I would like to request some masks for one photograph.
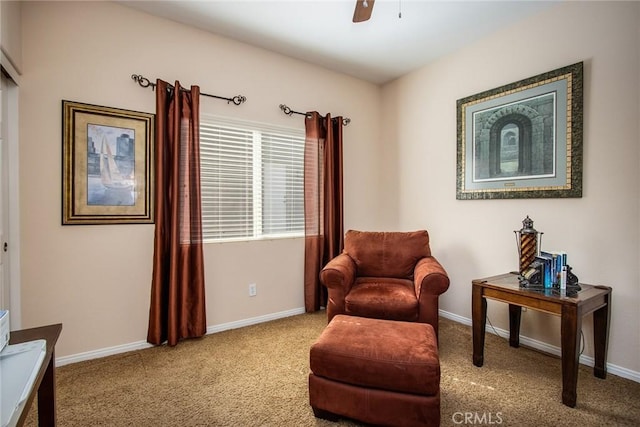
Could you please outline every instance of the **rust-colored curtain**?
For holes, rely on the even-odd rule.
[[[155,198],[155,232],[150,310],[147,342],[158,345],[165,342],[173,347],[182,339],[203,336],[206,332],[206,318],[203,250],[202,245],[199,146],[199,87],[193,85],[190,91],[183,90],[176,80],[173,90],[166,81],[157,80],[156,93]]]
[[[323,117],[316,112],[307,113],[305,121],[306,133],[304,163],[305,258],[304,284],[305,304],[305,312],[317,311],[321,306],[326,306],[327,294],[319,280],[319,272],[329,260],[341,253],[344,242],[343,207],[343,182],[342,117],[331,118],[330,113]]]

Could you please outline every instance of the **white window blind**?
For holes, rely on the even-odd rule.
[[[203,234],[205,240],[245,240],[269,237],[302,236],[304,231],[303,178],[304,144],[304,130],[292,129],[205,115],[201,115],[200,128],[202,214]]]

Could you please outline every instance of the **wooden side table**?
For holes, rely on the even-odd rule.
[[[593,312],[594,332],[594,349],[595,355],[594,376],[606,379],[606,359],[610,316],[611,288],[604,286],[594,286],[580,283],[581,291],[562,296],[558,289],[546,290],[532,290],[520,287],[517,274],[508,273],[472,281],[472,318],[473,340],[473,362],[475,366],[482,367],[484,359],[484,348],[486,321],[486,298],[509,303],[510,346],[518,348],[521,314],[521,308],[524,307],[560,316],[561,320],[562,397],[562,403],[573,408],[576,404],[580,338],[583,316]]]
[[[22,413],[19,418],[17,425],[20,426],[24,425],[29,409],[35,397],[37,389],[38,403],[38,418],[39,426],[56,426],[55,385],[55,346],[62,329],[62,324],[56,324],[47,326],[15,331],[11,331],[9,344],[14,344],[41,339],[46,340],[46,353],[32,390],[28,397]]]

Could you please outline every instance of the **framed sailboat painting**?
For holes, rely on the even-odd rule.
[[[63,100],[63,194],[62,225],[95,224],[154,223],[153,194],[153,170],[154,114],[74,102]]]

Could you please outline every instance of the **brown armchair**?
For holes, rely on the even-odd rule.
[[[350,230],[345,234],[344,251],[332,260],[320,271],[320,281],[328,290],[327,314],[329,322],[336,314],[342,314],[381,319],[430,323],[438,334],[438,297],[449,288],[449,278],[441,264],[431,255],[428,232],[424,230],[409,232],[367,232]]]

